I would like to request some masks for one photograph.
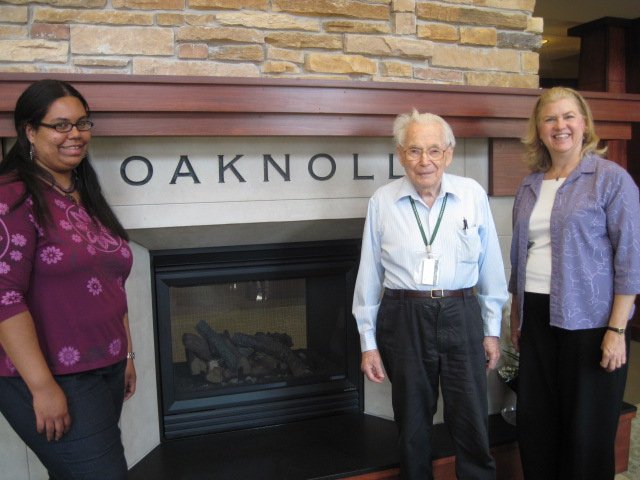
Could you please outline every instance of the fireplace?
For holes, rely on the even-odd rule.
[[[336,241],[176,250],[151,251],[160,388],[161,430],[165,439],[286,423],[298,420],[363,410],[362,381],[359,369],[359,346],[357,329],[350,311],[359,256],[359,240]]]

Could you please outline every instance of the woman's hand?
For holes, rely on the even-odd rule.
[[[607,330],[605,334],[601,345],[602,357],[600,364],[602,368],[606,369],[608,372],[612,372],[626,364],[626,349],[625,336],[615,332]]]
[[[40,434],[44,433],[48,441],[55,440],[60,440],[65,433],[67,433],[71,425],[71,418],[68,409],[66,396],[60,387],[55,381],[51,381],[46,385],[42,387],[36,388],[32,391],[33,401],[33,406],[36,419],[36,429]]]
[[[625,364],[627,360],[626,343],[625,335],[607,329],[601,344],[602,356],[600,366],[610,372],[612,372]],[[613,303],[608,325],[612,327],[625,328],[635,302],[636,295],[614,294]]]
[[[134,362],[132,358],[128,358],[124,376],[125,390],[124,400],[126,401],[132,397],[136,391],[137,377],[135,369]]]

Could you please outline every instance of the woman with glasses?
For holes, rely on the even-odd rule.
[[[43,80],[30,85],[18,99],[14,113],[17,140],[0,164],[0,411],[22,439],[38,456],[52,479],[125,479],[127,470],[118,424],[123,402],[135,393],[136,382],[124,284],[132,265],[132,255],[127,243],[127,234],[102,195],[99,183],[87,155],[92,125],[88,104],[79,92],[68,83],[55,80]]]
[[[590,107],[577,91],[561,86],[544,91],[536,103],[523,141],[532,173],[523,180],[516,195],[513,211],[512,270],[509,289],[513,294],[511,313],[511,339],[520,352],[517,413],[518,440],[526,480],[572,479],[611,480],[615,474],[614,444],[626,381],[629,337],[625,330],[633,311],[635,296],[640,290],[640,208],[638,188],[629,174],[618,165],[601,157],[605,149],[599,148]]]

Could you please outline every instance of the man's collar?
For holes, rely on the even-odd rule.
[[[416,189],[407,176],[404,176],[399,183],[397,191],[394,199],[396,202],[405,197],[411,197],[424,203],[421,198]],[[456,191],[455,185],[451,181],[449,175],[445,172],[442,177],[441,182],[440,189],[437,199],[442,198],[447,193],[455,196],[459,196]]]

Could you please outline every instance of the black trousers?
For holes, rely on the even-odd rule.
[[[433,479],[431,437],[433,418],[437,408],[438,390],[441,385],[444,403],[444,420],[453,438],[456,450],[456,471],[458,479],[481,480],[495,478],[495,465],[489,451],[486,359],[483,344],[483,324],[476,296],[437,298],[383,298],[378,314],[376,338],[385,369],[392,384],[392,398],[395,420],[399,430],[399,443],[402,479]]]
[[[599,365],[602,356],[601,343],[606,330],[602,328],[569,331],[549,325],[549,296],[525,292],[523,325],[520,341],[520,361],[517,408],[517,430],[524,475],[527,480],[552,480],[559,479],[586,480],[612,480],[615,475],[614,445],[627,375],[627,365],[610,374]],[[627,352],[629,347],[629,340],[627,336]]]

